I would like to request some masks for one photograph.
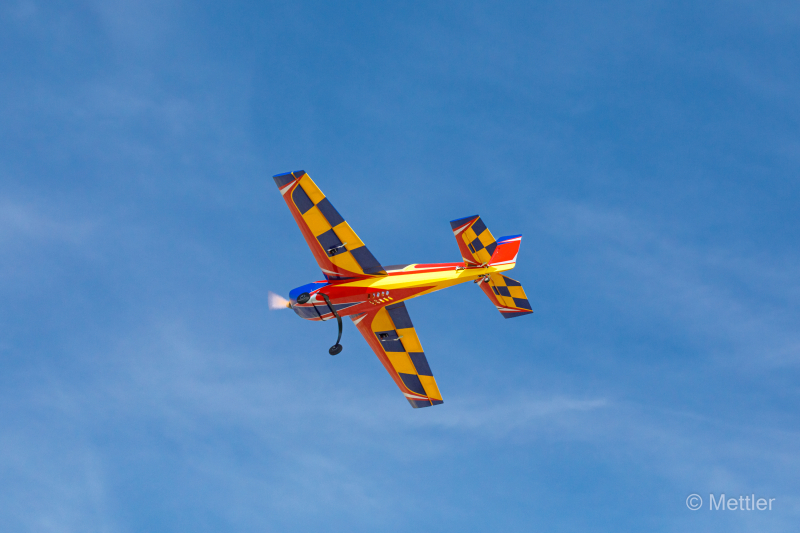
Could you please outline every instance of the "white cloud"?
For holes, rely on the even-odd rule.
[[[582,399],[557,396],[549,398],[510,397],[506,393],[500,397],[472,399],[469,403],[450,407],[440,416],[420,416],[416,425],[425,426],[434,425],[442,428],[473,432],[484,437],[500,438],[512,433],[523,432],[527,437],[544,428],[551,430],[554,426],[571,436],[580,415],[606,408],[610,404],[604,398]]]

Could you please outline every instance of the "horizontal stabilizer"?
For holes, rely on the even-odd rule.
[[[455,220],[450,222],[453,231],[463,259],[466,267],[488,264],[491,259],[497,245],[494,238],[491,233],[478,215]]]
[[[533,313],[531,306],[520,283],[504,275],[495,273],[489,276],[490,282],[480,281],[481,288],[500,312],[504,318],[512,318]]]

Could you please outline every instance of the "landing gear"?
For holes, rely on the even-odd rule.
[[[301,293],[296,299],[298,304],[304,304],[308,302],[310,298],[310,294],[306,292],[307,293]]]
[[[319,295],[320,294],[324,299],[336,318],[338,323],[338,335],[337,339],[336,344],[329,349],[329,353],[332,357],[338,354],[343,350],[342,344],[339,344],[342,336],[343,327],[341,318],[330,301],[329,297],[320,291]],[[299,302],[299,296],[298,299]]]

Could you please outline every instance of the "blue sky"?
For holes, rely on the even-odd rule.
[[[4,531],[79,532],[200,531],[661,531],[792,532],[800,519],[799,456],[800,298],[800,155],[800,11],[794,2],[551,2],[321,3],[9,0],[0,6],[0,515]],[[458,260],[448,220],[479,213],[495,235],[524,234],[514,278],[522,281],[536,314],[505,321],[471,283],[409,302],[408,307],[446,403],[412,411],[349,320],[340,357],[326,355],[336,328],[267,309],[266,298],[321,277],[271,178],[273,174],[305,168],[383,264]],[[690,493],[776,498],[773,512],[690,511],[684,502]]]

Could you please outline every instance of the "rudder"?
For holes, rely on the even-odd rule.
[[[512,269],[515,264],[521,243],[521,235],[514,235],[502,237],[496,241],[496,247],[489,263],[490,266],[508,265],[510,263]]]

